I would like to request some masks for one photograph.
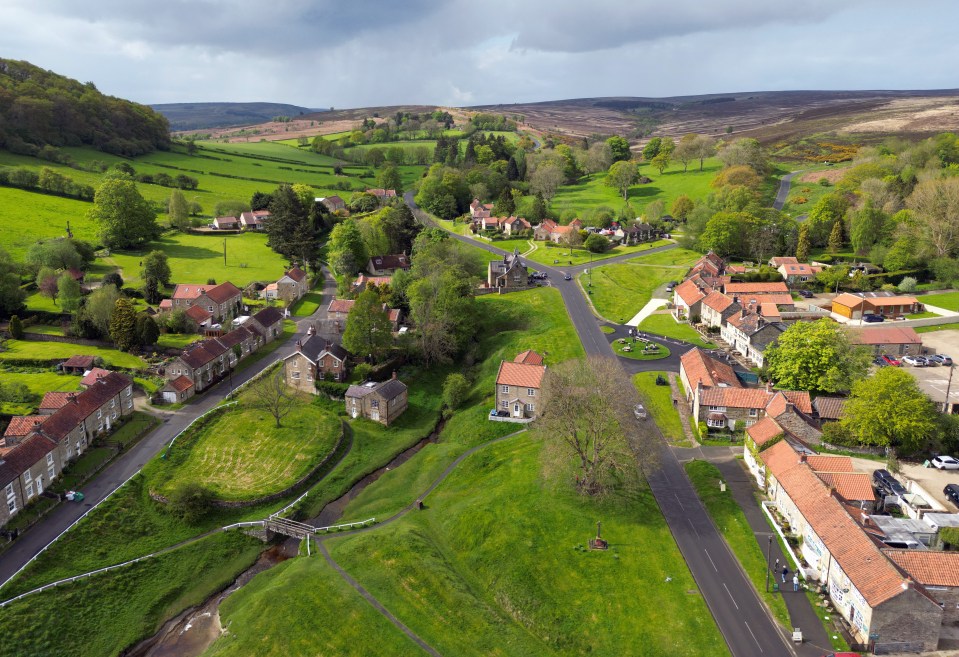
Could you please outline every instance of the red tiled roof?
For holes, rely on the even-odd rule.
[[[891,296],[889,297],[869,297],[865,299],[870,305],[878,306],[916,305],[918,301],[915,297],[907,296]]]
[[[806,275],[810,275],[818,273],[823,268],[817,267],[802,263],[789,263],[780,266],[779,268],[785,269],[787,276]]]
[[[395,323],[399,321],[401,316],[401,309],[388,309],[388,318],[390,322]]]
[[[179,358],[192,369],[200,368],[213,361],[217,356],[207,349],[207,345],[208,341],[203,341],[195,344],[181,354]]]
[[[772,265],[777,268],[782,265],[791,264],[798,264],[798,259],[794,257],[775,257],[771,259]]]
[[[88,369],[93,367],[95,359],[93,356],[81,355],[75,355],[68,359],[62,363],[63,367],[81,368]]]
[[[298,267],[294,267],[286,272],[285,275],[297,282],[301,282],[306,279],[307,275],[303,270]]]
[[[817,476],[830,488],[834,488],[841,497],[848,501],[858,501],[875,500],[875,495],[872,486],[871,476],[867,473],[843,472],[817,472]]]
[[[367,189],[366,192],[375,196],[379,198],[391,198],[396,196],[395,190],[391,189]]]
[[[546,370],[546,366],[502,361],[497,375],[496,382],[497,385],[512,385],[520,387],[535,388],[540,388]]]
[[[256,218],[263,219],[271,217],[271,211],[263,209],[265,210],[257,210],[253,211],[253,214]]]
[[[531,365],[542,365],[544,360],[542,356],[533,350],[526,350],[515,357],[513,362]]]
[[[236,297],[242,297],[242,293],[240,289],[235,286],[231,282],[227,281],[211,288],[206,291],[206,295],[213,301],[218,304],[225,303]]]
[[[917,582],[923,585],[937,587],[959,587],[959,551],[907,550],[885,549],[881,551],[901,569]]]
[[[806,462],[812,470],[817,472],[852,473],[854,469],[851,458],[847,456],[825,455],[807,455]]]
[[[736,408],[753,408],[760,409],[765,408],[772,394],[763,389],[736,388],[730,387],[714,387],[704,389],[700,397],[700,404],[706,406],[722,406]]]
[[[921,344],[921,339],[914,329],[907,327],[887,326],[872,328],[858,328],[850,329],[851,341],[855,344],[869,345],[890,344]]]
[[[165,298],[161,300],[158,306],[160,310],[168,310],[173,308],[173,304],[172,299]]]
[[[687,306],[691,306],[705,298],[706,296],[693,280],[686,280],[674,289],[674,294],[678,296]]]
[[[354,283],[354,287],[359,287],[365,284],[371,284],[379,286],[390,285],[392,278],[391,276],[368,276],[364,274],[360,274]]]
[[[95,367],[90,370],[81,378],[80,383],[81,386],[88,386],[93,384],[97,379],[110,373],[110,370]]]
[[[132,380],[126,376],[113,371],[99,379],[87,389],[75,395],[70,402],[57,410],[44,421],[42,428],[44,434],[56,440],[61,440],[84,420],[107,402],[132,384]]]
[[[839,305],[850,308],[855,308],[861,305],[865,301],[864,298],[848,293],[843,293],[834,298],[832,302],[833,305]]]
[[[774,395],[770,400],[766,407],[767,414],[771,416],[776,417],[785,412],[787,403],[792,403],[796,409],[808,415],[812,413],[812,406],[808,392],[802,391],[775,391]]]
[[[186,315],[197,324],[201,324],[212,318],[212,314],[204,308],[198,305],[190,306],[186,311]]]
[[[699,348],[694,348],[681,355],[681,366],[685,371],[687,380],[691,389],[696,389],[700,382],[706,387],[713,387],[723,383],[735,388],[741,388],[742,386],[732,367],[709,356]]]
[[[191,379],[182,375],[168,382],[163,388],[168,388],[176,392],[183,392],[190,389],[194,385]]]
[[[724,290],[727,295],[734,294],[757,294],[780,293],[788,294],[788,288],[785,282],[762,282],[740,283],[727,283]]]
[[[783,434],[783,429],[770,417],[766,417],[747,428],[746,432],[757,446],[761,446],[777,436]]]
[[[333,313],[344,313],[348,314],[351,310],[355,302],[354,300],[344,299],[333,299],[328,306],[328,312]]]
[[[21,437],[27,435],[44,421],[48,416],[43,416],[33,415],[31,416],[13,416],[4,432],[4,437]]]
[[[70,399],[78,394],[77,392],[58,392],[49,392],[45,393],[39,405],[39,409],[47,410],[48,409],[59,409],[68,403]]]
[[[721,313],[734,303],[733,299],[718,291],[713,290],[703,299],[702,304],[713,309],[714,310]]]
[[[212,285],[177,284],[174,289],[172,299],[176,300],[176,299],[192,301],[216,286]]]

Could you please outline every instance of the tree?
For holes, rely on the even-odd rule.
[[[105,283],[100,287],[93,290],[86,300],[80,312],[82,318],[92,324],[101,336],[109,335],[111,321],[117,301],[120,297],[117,286]]]
[[[541,222],[547,217],[547,210],[545,202],[540,194],[536,194],[533,199],[533,202],[528,213],[530,221],[537,223]]]
[[[677,146],[673,155],[679,161],[683,164],[683,172],[687,172],[689,163],[697,158],[696,143],[698,135],[690,133],[683,136]]]
[[[195,322],[188,316],[184,308],[176,308],[170,312],[166,319],[166,328],[168,332],[176,334],[184,334],[195,333],[197,329]]]
[[[170,512],[189,524],[196,523],[205,517],[213,508],[214,496],[209,489],[196,482],[185,482],[177,487],[170,495],[168,500]]]
[[[650,160],[650,165],[658,170],[661,176],[665,170],[669,165],[670,161],[668,155],[664,152],[659,152],[655,157]]]
[[[618,189],[625,201],[628,197],[628,189],[636,182],[638,175],[637,165],[631,161],[616,161],[610,168],[605,181],[606,186]]]
[[[112,285],[118,290],[122,289],[124,282],[121,275],[118,271],[114,271],[105,275],[102,280],[101,286],[107,286]]]
[[[11,338],[17,340],[23,339],[24,333],[23,325],[20,319],[17,315],[12,315],[10,318],[8,328]]]
[[[888,218],[882,210],[874,206],[871,199],[867,198],[862,208],[852,215],[850,234],[850,240],[855,251],[859,255],[866,255],[873,245],[881,241],[884,236]]]
[[[816,281],[821,284],[826,291],[838,291],[839,285],[849,280],[849,267],[841,265],[834,266],[825,268],[816,274]]]
[[[469,392],[469,385],[468,381],[464,375],[458,372],[455,372],[448,375],[444,381],[443,390],[443,399],[447,408],[454,410],[458,408],[466,398]]]
[[[145,281],[155,280],[159,285],[170,285],[170,275],[171,277],[169,260],[167,254],[162,251],[151,251],[144,256],[140,266],[140,277]]]
[[[36,284],[41,293],[51,299],[55,302],[59,292],[57,276],[56,272],[51,267],[42,267],[39,271],[36,278]]]
[[[142,346],[151,346],[156,344],[160,334],[159,328],[153,318],[149,315],[145,313],[139,313],[136,318],[135,329],[136,343]]]
[[[583,246],[590,252],[599,254],[607,252],[612,247],[610,240],[606,237],[597,233],[591,233],[586,239]]]
[[[849,201],[844,194],[833,192],[822,197],[810,210],[809,215],[805,223],[809,225],[811,245],[815,247],[827,246],[830,233],[836,221],[843,218],[849,206]]]
[[[320,244],[317,231],[310,220],[308,209],[303,203],[293,186],[284,184],[277,188],[273,194],[270,206],[270,216],[263,225],[268,237],[268,244],[274,251],[290,260],[298,260],[304,263],[315,263]],[[314,196],[311,190],[310,197]]]
[[[168,214],[171,226],[185,232],[191,225],[189,214],[189,206],[181,190],[173,190],[168,201]]]
[[[356,355],[368,355],[374,362],[378,362],[388,351],[392,344],[392,326],[387,313],[384,309],[378,292],[368,287],[357,298],[347,317],[346,324],[342,340],[344,348]]]
[[[840,219],[836,219],[831,230],[828,243],[829,252],[834,254],[841,251],[844,243],[843,234],[842,222]]]
[[[21,287],[19,269],[10,256],[4,249],[0,248],[0,317],[6,317],[18,312],[22,309],[26,293]]]
[[[929,244],[932,258],[951,257],[959,247],[959,178],[950,177],[925,180],[917,185],[907,200],[907,205],[913,212],[923,239],[917,244]]]
[[[716,141],[709,137],[704,135],[698,135],[692,145],[692,151],[697,159],[699,159],[700,171],[704,169],[704,160],[716,154]]]
[[[353,276],[365,267],[369,257],[362,235],[355,220],[348,218],[335,226],[329,237],[329,261],[337,273]]]
[[[384,189],[392,189],[396,191],[397,196],[402,196],[403,192],[403,184],[397,167],[393,165],[389,165],[382,168],[377,175],[377,183]]]
[[[542,196],[542,197],[547,204],[551,201],[557,190],[566,180],[565,174],[563,170],[559,165],[552,162],[547,162],[537,167],[530,179],[530,187],[531,191]]]
[[[800,262],[806,262],[809,258],[811,247],[809,235],[809,227],[807,223],[802,223],[799,228],[799,232],[795,257]]]
[[[562,236],[561,241],[562,245],[568,247],[570,257],[572,254],[572,249],[581,246],[583,243],[583,238],[579,231],[575,229],[571,229]]]
[[[626,431],[634,429],[635,421],[632,416],[631,400],[627,393],[631,388],[617,362],[610,358],[592,357],[562,363],[546,370],[542,384],[542,397],[538,411],[539,416],[533,425],[534,436],[543,441],[547,477],[567,477],[574,479],[577,492],[583,495],[600,496],[618,488],[635,486],[637,482],[636,456],[626,438]]]
[[[751,167],[744,165],[735,165],[726,168],[719,172],[710,185],[718,189],[725,186],[743,186],[753,190],[758,189],[762,183],[762,179]]]
[[[772,380],[785,389],[832,393],[849,390],[855,382],[863,378],[867,373],[871,359],[867,349],[852,344],[842,327],[827,319],[814,322],[797,322],[784,331],[772,345],[768,347],[764,358],[767,371]]]
[[[677,197],[672,204],[670,208],[671,215],[676,219],[682,221],[686,220],[690,212],[694,209],[695,205],[694,202],[686,195],[684,194]]]
[[[586,169],[589,174],[597,173],[608,169],[614,161],[614,156],[613,151],[608,142],[595,142],[589,148],[586,155]],[[628,151],[628,142],[627,144],[627,153]]]
[[[511,217],[515,212],[515,201],[513,197],[512,190],[506,186],[495,204],[493,210],[494,216]]]
[[[912,277],[906,276],[900,282],[897,287],[898,291],[909,294],[913,293],[917,290],[917,286],[918,282],[916,278]]]
[[[662,138],[658,137],[652,137],[646,144],[642,150],[643,159],[648,162],[653,160],[660,152],[662,142]]]
[[[631,159],[632,155],[629,143],[624,137],[618,136],[614,136],[607,139],[606,143],[610,148],[614,162]]]
[[[79,282],[68,272],[63,272],[57,280],[57,285],[59,301],[61,309],[66,312],[74,312],[79,308],[82,298],[82,291]]]
[[[740,138],[733,142],[725,145],[719,150],[718,156],[726,167],[745,165],[750,167],[758,174],[764,177],[769,171],[769,164],[766,155],[758,141],[752,138]]]
[[[101,239],[108,248],[131,248],[140,246],[159,237],[160,230],[156,222],[156,213],[148,202],[142,197],[133,181],[115,178],[106,178],[95,193],[93,206],[88,215],[99,227]]]
[[[266,411],[274,418],[276,429],[281,427],[281,420],[295,408],[296,400],[289,392],[284,379],[284,373],[281,367],[263,375],[252,384],[251,391],[256,406]]]
[[[109,333],[117,348],[122,351],[128,351],[136,342],[136,314],[132,304],[128,299],[121,297],[117,299],[111,318]]]
[[[879,369],[872,377],[856,382],[844,407],[843,417],[840,421],[843,428],[858,440],[861,444],[895,448],[903,453],[915,453],[923,450],[927,442],[935,436],[937,427],[937,413],[934,403],[922,392],[913,376],[900,368],[888,367]]]
[[[25,259],[26,264],[35,271],[44,266],[55,270],[78,269],[85,269],[86,263],[73,242],[68,239],[56,239],[47,241],[34,243],[29,249]]]

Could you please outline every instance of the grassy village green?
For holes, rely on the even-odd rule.
[[[692,446],[683,430],[681,419],[673,403],[673,397],[670,386],[658,386],[655,382],[658,376],[667,377],[667,372],[641,372],[633,375],[633,383],[639,393],[648,412],[649,417],[654,421],[668,442],[675,445],[684,446]]]
[[[306,294],[294,304],[290,309],[292,315],[296,317],[307,317],[311,315],[318,309],[322,299],[322,294],[318,292],[312,292]]]
[[[639,324],[638,329],[691,343],[697,346],[705,348],[714,348],[713,343],[704,340],[698,332],[685,323],[676,322],[671,314],[652,314]]]
[[[621,344],[618,339],[612,343],[613,350],[617,355],[636,360],[656,360],[665,358],[670,355],[670,350],[663,345],[658,343],[650,343],[655,344],[659,347],[654,350],[649,350],[645,349],[645,343],[638,339],[634,340],[631,337]],[[630,350],[625,350],[627,346]]]
[[[303,477],[334,449],[341,432],[341,426],[337,416],[311,403],[311,399],[298,394],[293,410],[282,420],[280,429],[275,427],[273,417],[258,405],[253,392],[247,391],[238,396],[239,405],[226,411],[188,439],[182,438],[175,443],[167,458],[158,463],[151,485],[160,493],[167,496],[186,483],[201,482],[219,499],[230,501],[257,499],[284,489]]]
[[[170,553],[124,568],[41,593],[6,607],[0,615],[0,630],[5,640],[0,643],[0,656],[18,657],[25,654],[42,655],[70,655],[74,657],[96,657],[115,656],[137,641],[155,632],[164,621],[190,606],[197,604],[225,586],[254,561],[263,545],[257,540],[237,532],[220,533]]]

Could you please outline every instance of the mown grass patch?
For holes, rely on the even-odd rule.
[[[656,385],[656,379],[660,376],[667,378],[667,372],[641,372],[633,375],[633,382],[652,421],[654,421],[668,442],[675,445],[687,447],[692,445],[684,432],[681,419],[676,406],[673,402],[673,396],[669,385]],[[677,400],[677,403],[685,403],[684,400]]]
[[[652,314],[642,321],[637,328],[640,330],[688,342],[703,348],[714,348],[714,344],[703,339],[699,333],[687,324],[678,322],[669,314]]]
[[[686,472],[710,515],[743,567],[758,593],[772,610],[774,615],[781,625],[790,627],[789,614],[781,594],[765,591],[765,584],[767,568],[765,556],[742,510],[734,499],[728,487],[724,492],[720,490],[721,472],[713,465],[705,461],[695,460],[683,464]]]
[[[114,349],[70,343],[50,342],[35,342],[27,340],[10,340],[4,342],[4,351],[0,352],[0,361],[7,360],[57,361],[67,359],[75,355],[90,355],[102,358],[105,364],[109,366],[132,369],[144,368],[146,364],[142,359],[135,355],[119,351]]]
[[[959,292],[948,292],[935,294],[923,295],[918,300],[923,304],[941,308],[953,311],[959,311]]]
[[[322,302],[322,294],[318,292],[309,292],[293,304],[290,311],[293,316],[300,317],[306,317],[312,315],[319,307]]]
[[[647,343],[658,346],[656,350],[647,350],[645,347],[646,343],[638,339],[624,338],[625,342],[621,343],[618,339],[611,343],[614,353],[620,356],[637,360],[656,360],[665,358],[669,356],[671,351],[662,344],[651,342]],[[629,347],[628,351],[625,349]]]

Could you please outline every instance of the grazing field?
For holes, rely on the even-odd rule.
[[[250,390],[239,396],[239,406],[226,411],[196,434],[181,437],[169,451],[168,456],[157,468],[150,485],[167,496],[185,483],[200,482],[218,498],[231,501],[257,499],[284,489],[299,480],[332,451],[341,433],[341,426],[336,416],[313,404],[308,396],[298,396],[293,410],[281,420],[281,428],[276,428],[273,417],[265,410],[258,407],[255,395]]]
[[[790,627],[788,611],[781,595],[765,591],[766,566],[766,558],[741,508],[733,498],[729,489],[720,491],[721,472],[713,465],[705,461],[694,460],[686,463],[684,468],[707,510],[741,564],[759,594],[772,610],[775,617],[783,626]]]
[[[700,173],[697,162],[691,165],[685,174],[680,163],[674,163],[661,175],[649,165],[640,166],[640,174],[652,179],[651,183],[631,186],[628,191],[628,201],[637,216],[641,216],[646,206],[653,201],[662,200],[665,204],[667,213],[672,202],[679,196],[685,194],[695,201],[699,201],[711,191],[710,183],[722,166],[718,159],[712,158],[705,162],[704,170]],[[616,210],[624,205],[623,197],[616,188],[605,186],[606,173],[601,173],[582,178],[577,184],[560,187],[551,204],[552,209],[558,213],[570,208],[580,213],[600,206],[606,206]]]
[[[604,655],[645,654],[722,655],[728,653],[701,597],[692,579],[649,490],[627,497],[614,495],[603,503],[576,495],[566,483],[543,477],[540,459],[541,444],[522,435],[484,449],[468,458],[426,499],[426,511],[412,513],[399,522],[365,534],[329,541],[334,558],[401,620],[444,655]],[[592,552],[582,549],[601,516],[610,552]],[[323,645],[323,634],[317,635],[315,646]],[[291,589],[288,596],[296,598],[299,588]],[[481,491],[483,504],[476,504]]]
[[[599,314],[614,322],[625,323],[644,307],[653,296],[654,292],[671,280],[681,280],[689,266],[698,258],[699,253],[677,248],[622,263],[598,266],[592,270],[591,300]],[[590,280],[590,275],[581,274],[579,280],[584,287]]]
[[[3,228],[0,232],[0,248],[7,250],[16,260],[22,260],[30,246],[39,240],[66,236],[66,223],[69,219],[71,229],[77,238],[97,242],[97,230],[93,222],[87,218],[87,212],[93,207],[90,203],[0,186],[0,224]]]
[[[74,355],[90,355],[102,358],[106,365],[122,368],[137,369],[145,367],[146,363],[135,355],[108,348],[56,342],[34,342],[26,340],[17,340],[9,339],[4,344],[4,350],[0,352],[0,361],[9,360],[57,361],[67,359]]]
[[[0,615],[0,632],[5,640],[0,643],[0,657],[20,657],[24,655],[70,655],[74,657],[99,657],[120,655],[123,650],[139,640],[154,633],[165,620],[200,602],[224,587],[253,562],[263,546],[258,540],[238,532],[220,533],[170,553],[123,568],[40,593],[6,607]]]
[[[684,432],[680,416],[673,402],[673,397],[670,386],[659,386],[655,383],[658,376],[668,377],[666,372],[640,372],[633,376],[633,382],[650,416],[646,421],[653,421],[670,444],[686,447],[692,446]]]
[[[919,296],[918,300],[923,304],[954,311],[959,311],[959,292],[947,292],[945,293],[931,294]]]
[[[700,347],[713,348],[713,343],[704,340],[698,332],[685,323],[676,322],[671,314],[654,314],[643,320],[637,328],[642,331],[646,331],[679,340],[685,341]]]

